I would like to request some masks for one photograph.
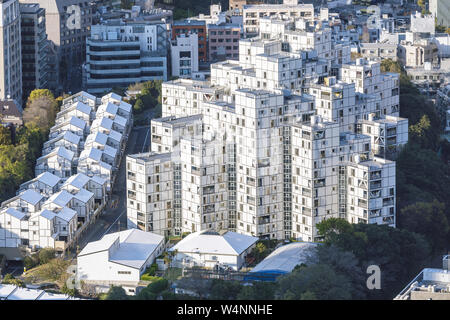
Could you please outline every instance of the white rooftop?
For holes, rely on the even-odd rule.
[[[71,193],[66,190],[62,190],[57,193],[53,194],[47,201],[46,203],[53,203],[61,207],[64,207],[72,200],[73,196]]]
[[[45,184],[51,187],[53,187],[57,185],[61,180],[61,178],[51,173],[46,171],[36,177],[36,180]]]
[[[82,173],[78,173],[75,175],[73,175],[69,178],[68,178],[64,184],[64,186],[70,185],[75,187],[79,189],[84,187],[88,182],[90,179],[91,178]]]
[[[111,130],[108,136],[109,137],[116,141],[120,143],[120,142],[122,138],[122,134],[114,130]]]
[[[192,233],[187,236],[170,249],[169,251],[177,250],[180,252],[185,252],[198,253],[239,255],[259,240],[258,238],[229,231],[222,235],[209,231],[197,231],[199,232]]]
[[[81,256],[101,251],[107,250],[112,246],[115,241],[119,240],[119,247],[110,255],[109,260],[123,265],[129,266],[133,268],[140,269],[150,256],[164,240],[163,236],[148,232],[146,232],[136,229],[131,229],[123,231],[104,235],[101,240],[88,243],[84,249],[78,254]]]
[[[131,104],[127,103],[123,101],[121,101],[119,105],[119,108],[129,113],[131,112],[132,108]]]
[[[22,220],[26,215],[26,214],[13,208],[8,208],[5,212],[10,215],[20,220]]]
[[[68,222],[72,220],[73,218],[77,213],[76,211],[67,207],[64,207],[55,215],[63,220]]]
[[[54,212],[47,209],[44,209],[38,214],[48,220],[52,220],[55,216],[56,214]]]
[[[127,125],[127,119],[121,116],[117,115],[116,115],[114,119],[114,121],[115,123],[120,125],[124,127]]]
[[[98,162],[100,162],[102,157],[102,151],[98,149],[90,147],[88,148],[83,150],[80,155],[80,160],[85,158],[89,158],[94,160]]]
[[[278,248],[252,269],[250,272],[279,272],[288,273],[292,271],[296,266],[304,262],[312,253],[311,249],[318,245],[316,243],[306,242],[295,242],[288,244],[284,245]]]
[[[29,203],[33,205],[35,205],[40,202],[43,198],[43,196],[39,193],[33,190],[33,189],[29,189],[20,194],[20,199]]]
[[[101,132],[97,131],[96,133],[92,133],[87,136],[86,141],[86,145],[87,145],[93,142],[96,142],[102,145],[106,145],[107,140],[108,136],[105,134]]]
[[[30,289],[26,288],[16,287],[16,288],[7,298],[7,300],[36,300],[39,296],[43,294],[43,290]]]
[[[74,198],[75,198],[84,203],[87,203],[94,195],[93,193],[87,190],[82,188],[75,194],[74,193]]]
[[[0,300],[6,299],[16,288],[16,286],[15,285],[7,284],[0,284]]]

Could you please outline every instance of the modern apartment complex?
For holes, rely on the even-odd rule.
[[[2,1],[0,4],[1,15],[0,20],[0,51],[1,55],[0,64],[0,100],[15,99],[22,106],[22,74],[21,51],[21,41],[20,10],[18,0],[11,0],[7,1]]]
[[[48,65],[48,43],[46,31],[45,9],[41,8],[38,4],[26,4],[20,3],[21,21],[21,36],[22,58],[22,80],[24,101],[31,91],[38,88],[48,88],[48,78],[49,74]]]
[[[108,21],[102,24],[92,26],[91,34],[87,41],[87,47],[85,73],[87,91],[93,93],[101,93],[109,91],[115,86],[126,87],[131,84],[151,80],[167,80],[167,34],[165,24],[159,22],[155,23],[147,22],[127,23],[120,21]]]
[[[381,74],[379,62],[349,61],[349,52],[324,37],[330,35],[326,28],[317,28],[317,35],[298,31],[297,39],[291,29],[279,33],[261,32],[259,37],[239,41],[239,61],[229,60],[212,64],[210,81],[180,79],[163,83],[162,92],[162,118],[151,121],[151,152],[127,156],[127,203],[128,227],[168,235],[212,229],[219,230],[224,229],[263,238],[288,239],[292,237],[306,241],[317,240],[316,224],[330,217],[341,217],[352,223],[374,223],[395,226],[395,164],[383,151],[387,139],[399,149],[407,140],[407,120],[399,118],[399,75],[393,73]],[[301,25],[298,18],[292,18],[294,25]],[[373,131],[367,129],[367,125],[373,126]]]

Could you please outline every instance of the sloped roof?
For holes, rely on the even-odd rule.
[[[29,189],[20,194],[20,198],[25,201],[33,205],[35,205],[40,202],[43,198],[43,196],[39,193],[34,190],[30,189]]]
[[[36,180],[45,184],[51,187],[53,187],[57,185],[61,180],[61,178],[51,173],[46,171],[36,177]]]
[[[94,195],[93,193],[87,190],[82,188],[75,194],[74,193],[74,198],[78,199],[79,200],[84,203],[87,203]]]
[[[163,236],[148,232],[146,232],[136,229],[130,229],[123,231],[104,235],[101,240],[88,243],[78,256],[86,255],[102,251],[109,250],[115,241],[119,240],[119,247],[110,255],[109,260],[113,262],[139,269],[142,267],[142,266],[150,256],[164,240]]]
[[[46,203],[53,203],[61,207],[64,207],[72,200],[73,196],[71,193],[66,190],[62,190],[57,193],[53,194],[47,201]]]
[[[229,231],[222,235],[216,232],[204,231],[200,231],[198,232],[192,233],[187,236],[170,249],[170,251],[177,250],[181,252],[201,253],[230,255],[239,255],[259,240],[258,238]]]
[[[76,175],[72,175],[72,176],[68,178],[64,184],[64,186],[71,185],[79,189],[84,187],[88,182],[90,178],[86,175],[82,173],[77,173]]]
[[[55,215],[63,220],[68,222],[72,220],[73,218],[77,213],[76,211],[67,207],[64,207]]]
[[[252,269],[250,272],[265,272],[284,273],[288,273],[292,271],[296,266],[304,262],[308,256],[312,254],[311,249],[317,246],[317,243],[307,242],[294,242],[289,244],[284,245],[278,248]]]
[[[26,218],[26,214],[14,208],[8,208],[5,212],[10,215],[20,220],[22,220],[25,216]]]

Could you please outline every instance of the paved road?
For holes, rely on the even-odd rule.
[[[99,240],[106,234],[126,229],[127,222],[126,215],[126,155],[135,153],[146,152],[149,150],[150,138],[150,126],[138,127],[133,128],[129,136],[126,149],[119,170],[112,195],[112,200],[93,224],[85,232],[80,238],[78,243],[80,250],[88,243],[90,242]]]

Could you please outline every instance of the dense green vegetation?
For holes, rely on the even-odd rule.
[[[129,103],[133,105],[133,111],[135,122],[134,120],[135,125],[148,125],[149,119],[149,112],[152,112],[152,117],[155,118],[161,117],[162,110],[161,107],[161,100],[162,80],[155,80],[134,84],[129,86],[128,89],[130,91],[140,91],[140,93],[135,96],[136,97],[129,100]]]
[[[24,125],[12,132],[10,128],[1,128],[0,133],[0,201],[3,201],[14,196],[20,184],[34,177],[34,169],[36,160],[41,154],[43,143],[47,140],[50,127],[54,124],[55,117],[61,102],[61,98],[55,99],[52,93],[46,89],[37,89],[32,91],[27,101],[23,115]]]
[[[397,227],[422,234],[428,241],[432,247],[432,252],[437,256],[445,253],[449,249],[450,237],[449,223],[450,219],[450,144],[441,137],[443,126],[443,120],[435,106],[425,98],[409,80],[404,70],[400,64],[391,60],[384,60],[381,65],[382,71],[396,72],[400,74],[400,116],[409,119],[409,141],[397,158],[396,164],[397,202]]]

